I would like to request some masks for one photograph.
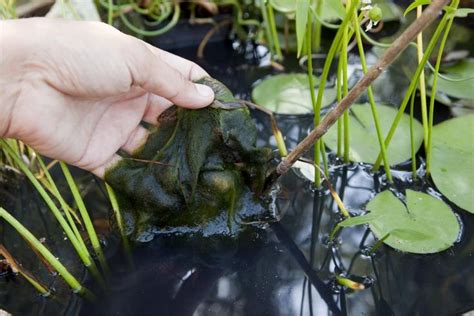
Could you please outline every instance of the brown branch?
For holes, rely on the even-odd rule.
[[[367,72],[333,110],[326,115],[317,127],[313,129],[309,135],[298,144],[292,152],[283,160],[279,164],[276,171],[279,176],[286,173],[291,167],[316,141],[320,139],[337,120],[368,87],[399,55],[409,44],[414,38],[438,17],[439,13],[450,0],[434,0],[424,11],[422,15],[416,20],[393,42],[391,47],[387,49],[383,55],[374,66],[370,68]]]

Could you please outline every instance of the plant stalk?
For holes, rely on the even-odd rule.
[[[67,182],[73,195],[75,201],[80,213],[87,232],[94,250],[100,263],[100,265],[104,273],[108,274],[109,271],[107,262],[101,248],[100,242],[97,235],[91,219],[86,208],[80,193],[76,184],[67,166],[64,162],[60,162],[60,165]]]
[[[385,146],[384,139],[381,128],[380,120],[375,99],[372,88],[369,84],[367,90],[368,96],[374,123],[379,144],[384,163],[386,175],[389,182],[393,182],[393,181],[390,169],[390,165],[388,157]],[[362,67],[364,74],[368,72],[364,49],[362,41],[361,32],[359,26],[359,22],[356,14],[354,12],[353,21],[355,31],[357,44]]]
[[[426,155],[426,172],[429,176],[431,172],[432,150],[432,134],[434,114],[434,105],[436,97],[437,90],[438,76],[442,58],[445,45],[453,23],[455,16],[454,13],[449,19],[444,33],[440,43],[438,54],[433,75],[433,81],[431,91],[429,110],[428,142],[427,146]],[[453,0],[451,6],[455,11],[459,4],[459,0]]]
[[[425,150],[427,149],[428,133],[428,126],[427,107],[426,88],[426,84],[424,68],[425,63],[422,63],[423,57],[423,34],[421,31],[417,36],[416,43],[417,41],[417,55],[418,63],[423,65],[419,78],[419,85],[421,104],[422,123],[423,127],[424,137],[424,142]],[[423,10],[421,5],[417,7],[417,19],[421,15]]]
[[[0,217],[2,218],[18,231],[18,233],[30,243],[55,269],[72,289],[76,293],[83,295],[91,295],[91,293],[79,283],[79,282],[61,263],[36,237],[8,212],[4,208],[0,207]]]
[[[284,159],[279,164],[276,171],[278,175],[286,173],[297,160],[332,126],[343,113],[366,89],[399,55],[409,44],[416,36],[420,32],[433,22],[437,18],[438,14],[450,0],[434,0],[424,11],[422,15],[407,28],[393,43],[385,52],[375,65],[369,69],[367,73],[361,78],[348,94],[332,111],[328,113],[317,127],[313,129],[309,135],[299,143],[293,151]]]

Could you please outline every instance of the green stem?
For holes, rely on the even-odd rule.
[[[315,26],[314,33],[314,48],[316,52],[320,52],[321,50],[321,36],[322,26],[321,22],[317,19],[315,19],[314,28]],[[325,0],[315,0],[317,1],[316,8],[316,12],[319,17],[321,14],[323,2]]]
[[[382,133],[381,126],[376,104],[371,84],[367,89],[368,96],[374,122],[381,152],[383,158],[385,169],[386,174],[389,182],[393,182],[393,180],[390,169],[390,165],[384,142],[384,138]],[[353,21],[356,37],[357,44],[362,67],[364,74],[367,74],[368,70],[360,31],[358,19],[356,14],[354,13],[353,17]]]
[[[349,34],[349,24],[347,24],[343,30],[342,44],[341,46],[340,57],[342,61],[342,77],[343,81],[342,84],[343,96],[345,97],[348,93],[349,89],[348,84],[348,54]],[[349,163],[350,141],[350,128],[349,113],[347,109],[343,115],[344,137],[344,149],[343,158],[345,163]],[[356,14],[356,12],[352,13],[348,13],[351,0],[346,0],[346,14]]]
[[[428,139],[428,143],[426,153],[426,172],[428,176],[431,172],[432,148],[432,135],[434,112],[434,105],[437,91],[437,87],[439,71],[443,55],[444,48],[455,17],[454,13],[449,19],[444,33],[440,43],[436,62],[435,67],[431,92],[429,110],[429,116]],[[459,0],[453,0],[451,7],[456,10],[459,4]]]
[[[47,289],[35,279],[28,275],[28,274],[21,271],[18,271],[19,275],[20,274],[44,297],[49,297],[51,294],[51,292]]]
[[[113,23],[113,17],[114,11],[113,4],[113,0],[108,0],[108,9],[107,7],[108,13],[108,20],[107,20],[109,25],[112,25]]]
[[[377,250],[382,246],[384,242],[390,235],[390,233],[387,233],[387,234],[377,241],[371,249],[368,255],[369,256],[370,256],[374,255]]]
[[[420,74],[419,81],[419,85],[421,105],[422,122],[424,134],[424,142],[425,150],[427,149],[428,131],[427,103],[426,92],[426,84],[425,80],[424,63]],[[417,55],[418,63],[421,63],[423,58],[423,32],[418,33],[416,40],[417,42]],[[422,6],[417,6],[417,19],[422,13]]]
[[[415,92],[413,92],[411,97],[410,106],[410,131],[411,151],[411,157],[412,163],[411,161],[412,169],[412,176],[414,180],[417,176],[416,171],[417,167],[416,162],[416,151],[414,139],[414,108]]]
[[[274,42],[275,49],[277,56],[278,59],[281,60],[283,59],[282,51],[281,50],[277,32],[275,21],[273,8],[271,5],[267,5],[268,15],[268,19],[271,29],[271,31]]]
[[[86,252],[88,256],[91,256],[84,242],[81,234],[78,229],[76,224],[69,211],[68,212],[69,207],[60,193],[50,173],[43,160],[39,154],[37,154],[37,158],[40,166],[48,181],[52,191],[54,195],[59,202],[65,214],[70,226],[72,229],[84,252]]]
[[[312,48],[311,39],[312,41],[312,26],[311,13],[309,10],[306,31],[306,43],[305,43],[307,59],[307,67],[309,87],[311,99],[314,115],[314,126],[317,126],[319,123],[320,114],[320,110],[317,106],[313,73]],[[316,166],[320,166],[321,158],[321,140],[318,140],[314,146],[314,162]],[[321,176],[319,168],[315,168],[315,174],[314,185],[319,188],[321,184]]]
[[[261,11],[263,22],[265,26],[265,31],[268,42],[268,46],[270,50],[271,55],[274,56],[275,53],[274,48],[274,43],[269,22],[267,11],[266,7],[267,5],[264,0],[261,0]]]
[[[337,70],[336,80],[336,84],[337,102],[338,104],[342,99],[342,60],[343,59],[339,58]],[[337,156],[340,157],[342,156],[342,152],[343,130],[343,125],[342,118],[337,119]]]
[[[324,173],[328,179],[329,177],[329,169],[326,152],[325,144],[323,140],[321,139],[320,145],[321,147],[321,154],[323,162]]]
[[[404,112],[412,94],[418,82],[418,80],[426,62],[430,56],[437,42],[439,37],[447,22],[448,14],[444,14],[437,27],[425,51],[423,58],[419,64],[412,79],[402,102],[400,106],[397,114],[385,139],[385,146],[387,150],[391,140],[401,119],[402,119]],[[380,167],[382,159],[381,153],[379,153],[378,157],[373,167],[373,171],[377,171]]]
[[[371,45],[383,48],[387,48],[391,47],[392,43],[382,43],[375,40],[368,36],[366,32],[359,26],[361,30],[362,37]],[[437,76],[442,79],[451,82],[462,82],[474,79],[474,76],[461,78],[454,78],[438,73]],[[434,68],[428,60],[426,64],[430,70],[434,73],[436,72],[435,67]],[[416,49],[417,45],[416,43],[410,42],[412,43],[408,44]]]
[[[72,193],[77,206],[81,215],[84,225],[89,236],[90,241],[99,261],[101,268],[107,275],[109,271],[107,262],[101,248],[100,242],[97,235],[91,219],[88,213],[80,193],[74,180],[67,166],[64,162],[59,162],[64,175]]]
[[[341,39],[343,35],[343,31],[349,23],[351,15],[356,10],[359,0],[354,0],[349,9],[349,14],[345,16],[344,20],[342,21],[341,26],[338,30],[335,36],[328,53],[319,82],[318,93],[316,101],[316,105],[314,107],[314,123],[316,127],[319,124],[320,120],[320,113],[322,105],[322,102],[326,84],[328,78],[331,65],[337,51],[341,43]],[[319,167],[319,155],[316,155],[316,150],[319,152],[320,148],[316,143],[315,148],[315,165],[317,158],[318,162]],[[319,175],[320,180],[320,175],[318,170],[316,170],[316,175]],[[308,58],[308,62],[309,60],[312,58]]]
[[[178,2],[177,1],[174,7],[174,12],[171,20],[168,24],[161,28],[156,30],[150,31],[139,28],[131,23],[128,19],[125,14],[122,10],[119,10],[119,14],[122,21],[129,29],[138,34],[144,36],[157,36],[163,34],[167,32],[176,25],[179,19],[180,15],[180,6]]]
[[[19,167],[32,184],[43,199],[52,212],[55,217],[58,221],[78,254],[86,267],[91,267],[92,263],[91,259],[81,246],[74,233],[51,198],[23,161],[11,148],[4,139],[0,139],[0,143],[9,153]]]
[[[124,251],[128,262],[131,268],[134,268],[134,263],[131,255],[131,251],[130,244],[125,232],[121,210],[120,210],[117,199],[115,193],[112,188],[105,182],[106,191],[107,191],[112,208],[113,209],[117,224],[124,248]]]
[[[2,218],[18,231],[17,232],[35,248],[61,276],[65,281],[73,290],[74,292],[82,295],[90,293],[87,289],[82,286],[79,282],[61,263],[37,238],[8,212],[4,208],[0,207],[0,217]]]

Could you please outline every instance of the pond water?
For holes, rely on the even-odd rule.
[[[329,313],[347,315],[452,315],[474,310],[474,277],[471,270],[474,265],[474,216],[451,205],[462,223],[463,231],[458,242],[446,251],[432,255],[416,255],[403,253],[382,245],[373,255],[369,251],[376,241],[365,225],[343,230],[333,243],[327,243],[328,236],[340,216],[328,190],[314,191],[308,181],[297,171],[291,171],[280,180],[277,205],[281,221],[268,225],[263,243],[248,244],[230,260],[215,261],[211,264],[200,255],[171,241],[155,238],[152,242],[135,246],[133,255],[136,268],[131,270],[127,265],[116,236],[112,235],[107,239],[106,255],[110,258],[111,269],[110,288],[105,294],[92,284],[87,285],[99,294],[97,302],[89,303],[67,293],[67,289],[44,271],[39,277],[55,282],[58,293],[56,301],[39,297],[22,280],[0,280],[0,307],[19,314],[138,315],[325,315]],[[197,60],[195,47],[181,49],[175,53],[198,62],[215,78],[223,82],[240,98],[248,99],[254,82],[276,71],[264,66],[268,61],[263,47],[243,46],[229,42],[208,44],[204,60]],[[28,227],[35,226],[37,236],[49,236],[50,247],[73,273],[88,280],[60,233],[44,209],[29,185],[21,181],[13,187],[11,180],[7,185],[0,175],[0,204],[17,208],[16,216],[27,211],[42,216],[23,216]],[[331,158],[334,163],[331,168],[331,182],[349,210],[356,214],[363,212],[368,201],[386,186],[384,177],[370,172],[370,166],[362,164],[344,165]],[[106,224],[108,207],[101,187],[93,177],[78,172],[89,209],[96,211],[95,222]],[[295,117],[278,117],[283,134],[287,136],[287,145],[290,149],[311,130],[312,118],[307,116]],[[401,191],[408,187],[439,196],[429,182],[410,182],[410,166],[402,166],[393,171],[396,189]],[[259,128],[259,145],[274,145],[268,120],[262,113],[254,113]],[[347,290],[335,284],[335,273],[342,273],[365,285],[366,289],[359,291]],[[3,243],[15,249],[20,248],[22,242],[11,229],[4,228],[1,236]],[[44,270],[27,248],[19,256],[32,272]],[[289,61],[285,68],[301,71],[296,63]],[[447,116],[447,111],[440,110],[440,120]],[[104,227],[103,234],[108,234],[108,228]]]

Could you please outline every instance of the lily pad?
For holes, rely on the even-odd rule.
[[[382,11],[382,20],[385,22],[393,22],[400,21],[403,17],[403,12],[400,7],[391,1],[387,0],[373,0],[373,4],[378,6]]]
[[[474,84],[474,58],[470,59],[465,59],[452,66],[441,69],[444,75],[454,79],[468,79],[470,80],[456,81],[450,81],[443,78],[442,77],[438,78],[437,91],[437,100],[445,104],[450,105],[452,102],[449,97],[463,100],[463,104],[474,106],[474,94],[473,90]],[[430,86],[433,81],[433,77],[430,77]]]
[[[371,109],[369,104],[354,104],[350,109],[350,145],[349,160],[356,162],[374,163],[379,153],[380,149],[375,127],[373,120]],[[395,165],[403,162],[407,160],[411,157],[410,128],[409,115],[404,114],[397,129],[388,149],[388,155],[391,165]],[[397,109],[384,105],[378,105],[377,108],[380,120],[381,127],[384,137],[388,132],[393,121],[397,113]],[[325,143],[331,150],[335,151],[337,147],[337,127],[335,123],[329,130],[324,139]],[[421,124],[415,120],[414,123],[414,134],[415,148],[417,149],[421,146],[423,138],[423,132]]]
[[[326,21],[332,21],[340,19],[344,19],[343,18],[345,14],[345,10],[341,3],[337,1],[324,1],[322,5],[321,12],[321,18]],[[270,3],[274,9],[280,12],[285,13],[295,13],[297,6],[297,1],[293,0],[270,0]]]
[[[452,246],[459,236],[460,230],[460,225],[456,217],[449,206],[442,201],[428,194],[411,190],[406,190],[406,204],[397,198],[392,192],[387,190],[380,193],[368,203],[367,208],[370,212],[366,215],[360,216],[357,221],[354,221],[353,225],[368,223],[375,236],[380,239],[388,234],[388,236],[384,241],[384,243],[396,249],[407,252],[422,254],[434,253],[442,251]],[[350,226],[345,224],[344,221],[339,225],[344,226]],[[353,220],[350,217],[347,221]]]
[[[435,126],[433,130],[432,167],[431,174],[434,182],[439,190],[451,201],[460,207],[474,214],[474,196],[473,192],[474,184],[474,115],[469,115],[448,120]]]
[[[306,114],[313,113],[311,98],[311,94],[309,86],[309,77],[305,74],[280,74],[261,81],[252,91],[252,98],[254,102],[278,114]],[[336,100],[336,91],[333,89],[326,89],[324,95],[322,105],[323,107],[329,105]],[[314,77],[315,90],[320,82],[318,78]]]

